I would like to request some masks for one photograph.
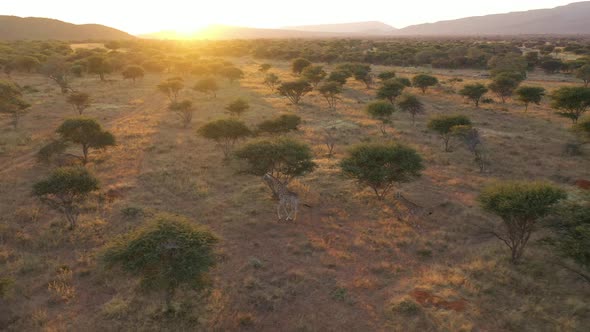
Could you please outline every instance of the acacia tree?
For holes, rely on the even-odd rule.
[[[79,215],[79,207],[87,198],[90,193],[99,189],[99,181],[83,167],[66,167],[56,169],[44,180],[37,182],[33,187],[33,195],[39,198],[42,202],[55,209],[63,213],[70,225],[70,229],[75,228],[77,219]]]
[[[424,74],[420,74],[415,76],[412,78],[412,85],[418,88],[423,92],[421,93],[425,94],[428,87],[434,86],[438,84],[438,79],[435,77],[430,75]]]
[[[365,143],[353,147],[349,152],[349,156],[344,159],[340,162],[340,166],[344,174],[353,178],[362,185],[370,187],[374,192],[380,201],[393,189],[396,184],[408,182],[413,180],[421,175],[421,172],[424,168],[421,157],[414,149],[400,144],[388,143]]]
[[[329,81],[333,81],[338,83],[341,85],[345,85],[347,81],[351,76],[352,75],[348,72],[343,70],[339,70],[331,72],[326,80]]]
[[[352,72],[354,78],[358,81],[364,83],[367,89],[370,89],[373,82],[373,76],[371,72],[371,66],[369,65],[356,65]]]
[[[503,222],[505,230],[503,234],[492,230],[492,234],[505,243],[511,249],[511,259],[513,263],[518,263],[524,251],[530,237],[538,221],[549,214],[556,203],[561,200],[566,198],[566,192],[547,183],[529,182],[506,182],[490,185],[483,190],[478,199],[483,209],[495,214],[501,218]]]
[[[525,112],[528,111],[528,107],[530,103],[535,103],[533,104],[539,105],[542,99],[545,94],[545,89],[541,87],[523,86],[518,88],[515,92],[519,101],[523,102],[525,105]]]
[[[330,109],[335,110],[336,108],[336,103],[340,98],[339,96],[342,92],[342,86],[338,82],[332,81],[328,81],[323,83],[318,87],[318,91],[327,102]]]
[[[327,76],[327,73],[324,71],[323,66],[316,65],[312,65],[305,67],[304,70],[303,69],[301,76],[312,84],[314,88]]]
[[[452,135],[461,139],[466,146],[469,151],[473,154],[474,160],[477,164],[479,168],[480,172],[484,172],[487,164],[486,156],[483,144],[483,141],[480,135],[478,130],[469,125],[458,125],[451,128]]]
[[[411,116],[412,121],[412,125],[415,126],[415,121],[416,115],[420,114],[424,112],[424,106],[422,102],[415,96],[410,94],[403,94],[398,101],[398,106],[401,111],[409,113]]]
[[[396,77],[396,73],[393,71],[386,71],[378,74],[377,77],[382,81],[386,81],[388,80]]]
[[[394,104],[397,97],[401,95],[406,86],[402,84],[402,83],[395,79],[391,79],[383,82],[377,91],[377,98],[382,99],[386,99],[392,104]]]
[[[576,72],[576,77],[584,82],[584,87],[588,87],[588,86],[590,82],[590,64],[586,64],[578,69]]]
[[[14,128],[18,128],[19,121],[23,114],[29,109],[31,105],[22,99],[22,93],[20,88],[16,85],[8,81],[0,80],[0,113],[5,113],[11,115],[13,119],[12,123]]]
[[[394,106],[390,103],[383,101],[376,101],[367,105],[366,112],[374,119],[381,121],[380,131],[384,137],[386,134],[386,125],[392,124],[392,118],[391,120],[393,114],[396,110]]]
[[[195,91],[207,94],[208,95],[212,95],[214,99],[215,97],[216,99],[216,94],[219,89],[217,82],[214,78],[205,78],[196,82],[196,83],[193,88]]]
[[[91,101],[90,96],[89,94],[84,92],[74,91],[67,96],[66,101],[70,104],[71,104],[74,110],[78,112],[79,115],[82,115],[84,111],[85,110],[91,106]]]
[[[70,82],[71,66],[64,57],[58,57],[54,56],[46,60],[40,68],[39,71],[44,75],[55,82],[60,88],[62,93],[66,93],[71,90],[70,86]]]
[[[63,141],[81,145],[83,154],[81,158],[83,165],[87,163],[90,149],[105,149],[110,146],[115,146],[116,142],[114,137],[110,132],[103,130],[100,124],[93,119],[85,118],[66,119],[56,131],[61,137]]]
[[[259,65],[259,72],[265,73],[272,68],[272,65],[271,65],[267,63],[264,63]]]
[[[212,140],[216,142],[223,152],[225,160],[228,159],[233,148],[238,141],[244,139],[252,134],[249,128],[241,121],[233,119],[221,119],[215,121],[209,122],[198,129],[197,133],[204,138]]]
[[[264,82],[262,82],[272,90],[270,91],[274,91],[276,88],[281,82],[279,78],[276,74],[272,73],[268,73],[265,77]]]
[[[476,84],[468,84],[463,87],[459,92],[459,94],[467,98],[473,102],[474,102],[476,108],[480,106],[479,105],[481,99],[488,91],[488,90],[483,84],[479,83],[474,83]]]
[[[281,137],[277,139],[266,139],[250,142],[235,152],[236,157],[245,161],[247,165],[244,170],[246,173],[258,176],[262,176],[268,173],[285,185],[289,183],[293,178],[302,176],[313,171],[317,166],[313,161],[313,155],[309,146],[301,142],[285,137]],[[274,196],[276,197],[276,189],[271,187]]]
[[[501,73],[494,77],[492,83],[488,84],[489,89],[497,95],[501,99],[502,103],[505,103],[506,99],[512,96],[514,92],[518,87],[520,83],[513,74],[509,73]]]
[[[298,105],[302,97],[313,90],[313,89],[309,82],[305,80],[298,80],[296,81],[284,82],[278,87],[278,91],[280,95],[288,98],[294,105]]]
[[[167,79],[163,81],[157,85],[158,90],[167,96],[171,102],[176,102],[179,93],[184,87],[184,80],[179,77],[173,77]]]
[[[287,133],[291,131],[296,131],[301,122],[301,118],[294,114],[283,114],[273,119],[266,120],[258,124],[257,133],[263,133],[278,134]]]
[[[117,238],[107,245],[102,254],[102,259],[108,268],[119,266],[126,272],[141,277],[141,287],[147,291],[164,291],[167,310],[172,310],[172,301],[177,290],[183,286],[187,286],[192,289],[200,290],[208,285],[207,273],[216,263],[217,258],[214,249],[220,239],[208,229],[181,216],[166,214],[158,214],[144,225],[131,232]]]
[[[234,81],[242,79],[244,76],[244,74],[242,70],[236,67],[232,66],[228,66],[223,68],[220,73],[222,77],[223,76],[224,77],[231,83],[235,82]]]
[[[434,117],[429,121],[428,126],[429,129],[438,133],[443,141],[444,151],[446,152],[450,152],[450,140],[453,134],[453,128],[456,126],[471,126],[471,121],[466,116],[460,115],[441,115]]]
[[[143,68],[139,66],[129,66],[122,71],[122,75],[124,79],[130,79],[135,83],[137,78],[138,79],[143,78],[145,74],[145,72]]]
[[[573,124],[575,125],[580,117],[585,113],[590,105],[590,88],[580,87],[562,87],[553,92],[550,96],[552,100],[551,106],[557,110],[558,110],[557,114],[563,117],[571,119]]]
[[[292,61],[292,72],[297,75],[301,75],[304,69],[312,64],[309,60],[302,58],[298,58]]]
[[[239,117],[250,108],[250,107],[249,103],[245,100],[241,98],[238,98],[226,106],[226,110],[230,113],[230,115]]]
[[[193,117],[194,109],[192,101],[188,100],[184,100],[176,103],[176,101],[170,103],[168,107],[169,111],[173,112],[178,116],[182,123],[184,128],[187,128],[191,122]]]
[[[100,56],[93,56],[87,59],[87,69],[89,73],[95,74],[99,75],[100,81],[105,81],[105,75],[111,73],[113,69],[110,63],[104,57]]]

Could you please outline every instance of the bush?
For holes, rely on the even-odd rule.
[[[205,78],[197,81],[194,86],[193,89],[198,92],[204,93],[208,95],[212,95],[215,99],[216,98],[216,94],[219,88],[216,80],[212,78]]]
[[[38,182],[33,186],[33,195],[38,197],[43,202],[49,206],[63,213],[70,224],[71,230],[76,226],[76,222],[79,214],[79,205],[84,202],[90,193],[99,189],[99,181],[83,167],[66,167],[55,169],[46,179]]]
[[[327,81],[319,86],[318,91],[324,98],[327,102],[331,110],[336,110],[336,103],[339,98],[339,96],[342,92],[342,85],[335,81]]]
[[[424,167],[420,155],[412,148],[400,144],[386,143],[388,144],[374,143],[366,143],[355,146],[351,149],[348,157],[341,161],[340,166],[344,174],[354,178],[362,185],[370,187],[375,193],[378,199],[381,200],[391,191],[396,183],[402,183],[411,181],[419,176]]]
[[[312,87],[308,81],[304,80],[299,80],[297,81],[285,82],[281,84],[278,88],[279,94],[283,96],[288,98],[294,105],[299,105],[300,99],[308,93],[312,91]]]
[[[250,108],[250,107],[249,103],[245,100],[241,98],[237,98],[232,102],[228,105],[226,106],[226,110],[232,115],[239,117]]]
[[[415,125],[415,119],[416,115],[424,112],[424,106],[420,100],[416,96],[409,94],[404,94],[399,98],[398,102],[398,106],[401,111],[411,114],[412,124]]]
[[[194,111],[193,104],[191,100],[185,100],[180,102],[174,101],[170,103],[168,107],[169,111],[173,112],[178,116],[182,123],[184,128],[188,127],[192,120]]]
[[[525,104],[525,111],[528,111],[528,107],[530,103],[534,103],[538,106],[542,99],[545,94],[545,89],[541,87],[523,86],[514,91],[518,97],[518,100]]]
[[[429,75],[424,74],[421,74],[414,76],[412,80],[412,85],[418,88],[423,92],[421,93],[425,94],[428,87],[434,86],[438,84],[438,80],[436,77]]]
[[[63,153],[67,148],[67,143],[62,140],[53,140],[41,148],[37,154],[37,159],[39,162],[43,162],[47,163],[51,162],[54,157]]]
[[[468,84],[463,87],[459,92],[459,94],[465,97],[474,102],[475,106],[478,107],[481,99],[488,91],[488,90],[483,84],[477,83],[475,84]]]
[[[77,111],[79,115],[82,115],[85,109],[87,109],[91,104],[90,95],[87,93],[76,91],[71,93],[70,93],[66,99],[66,101],[70,104],[71,104],[75,111]]]
[[[209,122],[198,129],[198,134],[207,139],[213,140],[219,145],[223,152],[226,159],[228,158],[233,148],[237,141],[244,139],[252,134],[249,128],[241,121],[233,119],[221,119],[215,121]]]
[[[511,259],[513,263],[517,263],[523,254],[531,234],[534,230],[538,220],[548,215],[556,203],[566,197],[565,192],[546,183],[530,182],[516,182],[510,182],[498,183],[487,186],[480,194],[478,199],[484,210],[495,214],[501,218],[503,222],[505,230],[503,233],[492,231],[495,236],[506,244],[511,250]]]
[[[558,110],[557,114],[563,117],[571,119],[573,124],[575,125],[580,117],[585,113],[590,106],[590,88],[580,87],[563,87],[558,89],[551,94],[552,103],[551,106]]]
[[[145,73],[144,69],[138,66],[128,66],[122,73],[122,75],[124,79],[130,79],[134,82],[139,78],[143,78],[145,74]]]
[[[438,133],[442,139],[444,144],[444,151],[449,153],[450,149],[450,140],[452,136],[453,131],[453,127],[458,126],[471,126],[471,121],[466,116],[458,115],[441,115],[435,117],[430,120],[428,124],[428,128]]]
[[[88,157],[90,149],[105,149],[110,146],[115,146],[116,142],[114,137],[110,132],[103,130],[99,123],[92,119],[86,118],[76,118],[65,120],[56,131],[64,142],[70,142],[76,144],[80,144],[82,147],[83,156],[81,159],[85,165],[88,161]]]
[[[292,61],[292,72],[298,75],[300,75],[306,67],[310,66],[312,64],[309,60],[302,58],[298,58]]]
[[[102,258],[108,267],[119,266],[125,271],[141,278],[141,285],[144,290],[151,291],[162,290],[166,292],[166,303],[169,309],[174,295],[178,288],[185,285],[195,289],[200,289],[207,286],[206,274],[216,263],[214,247],[219,241],[218,237],[206,228],[194,223],[183,217],[164,214],[160,214],[143,226],[112,241],[104,250]]]
[[[247,144],[235,152],[236,157],[247,162],[247,166],[243,171],[249,174],[260,176],[270,173],[274,177],[283,183],[287,183],[295,177],[302,176],[314,170],[316,165],[313,161],[313,155],[308,145],[289,138],[279,138],[272,140],[260,140],[253,142]]]
[[[377,91],[377,98],[382,99],[386,99],[392,104],[394,104],[396,98],[401,95],[406,86],[401,83],[396,79],[391,79],[383,82],[381,86]]]
[[[276,134],[286,133],[292,131],[298,130],[298,126],[299,126],[301,122],[301,118],[299,116],[292,114],[283,114],[278,117],[274,119],[268,120],[261,122],[258,126],[258,132]]]
[[[385,126],[392,123],[391,117],[396,110],[394,106],[390,103],[383,101],[376,101],[367,105],[366,112],[374,119],[381,121],[380,129],[384,137],[386,134]]]

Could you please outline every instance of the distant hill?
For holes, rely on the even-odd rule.
[[[543,9],[473,17],[415,25],[398,30],[397,35],[427,35],[431,36],[452,35],[506,35],[529,34],[590,34],[590,1],[584,1],[549,9]]]
[[[212,25],[204,29],[187,34],[170,31],[163,31],[154,33],[139,35],[140,38],[153,39],[166,39],[170,40],[197,39],[255,39],[264,38],[268,39],[277,38],[318,38],[345,37],[348,35],[344,34],[325,32],[304,31],[281,29],[268,29],[241,27],[222,25]]]
[[[297,26],[283,27],[283,29],[302,31],[317,32],[339,33],[354,34],[364,34],[368,35],[375,34],[387,34],[395,32],[397,29],[384,23],[376,21],[371,21],[367,22],[358,22],[334,24],[309,25],[305,26]]]
[[[0,16],[0,40],[116,40],[131,39],[136,37],[119,30],[105,26],[96,24],[87,24],[79,25],[68,23],[53,19],[29,17],[25,18],[14,16]]]

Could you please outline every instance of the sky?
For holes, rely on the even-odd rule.
[[[188,32],[197,30],[211,24],[220,24],[264,28],[278,28],[283,26],[371,21],[380,21],[398,28],[410,25],[466,17],[533,9],[550,8],[574,2],[576,0],[493,0],[489,1],[463,0],[408,0],[404,1],[386,0],[207,0],[161,0],[157,1],[149,0],[20,0],[12,1],[2,0],[0,15],[13,15],[27,17],[47,17],[78,24],[95,23],[110,26],[134,34],[148,33],[164,30],[173,30]]]

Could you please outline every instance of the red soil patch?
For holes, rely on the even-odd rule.
[[[575,180],[575,185],[579,188],[585,190],[590,190],[590,181],[586,180],[579,179],[581,180]]]
[[[424,306],[431,306],[448,310],[453,310],[459,312],[464,312],[467,302],[467,301],[463,299],[452,301],[448,301],[439,296],[434,295],[431,293],[423,290],[415,289],[409,294],[421,305]]]

